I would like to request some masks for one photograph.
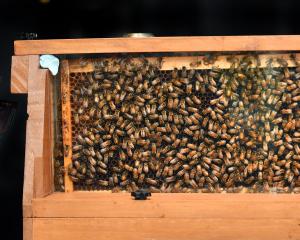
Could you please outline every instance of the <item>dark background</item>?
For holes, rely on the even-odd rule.
[[[19,38],[22,32],[36,32],[41,39],[54,38],[112,37],[117,36],[130,32],[150,32],[157,36],[194,35],[241,35],[300,34],[299,19],[300,5],[299,1],[279,0],[241,0],[243,1],[225,0],[216,1],[210,0],[187,0],[183,1],[175,0],[170,1],[162,0],[133,0],[129,1],[95,0],[70,1],[40,0],[19,1],[15,0],[0,0],[0,100],[12,101],[17,103],[17,115],[11,130],[6,136],[5,142],[0,143],[0,195],[1,202],[0,216],[1,220],[0,229],[0,240],[6,234],[5,239],[22,239],[22,213],[21,208],[23,180],[26,116],[26,105],[27,99],[26,95],[13,95],[9,94],[10,84],[10,66],[13,53],[13,41]]]

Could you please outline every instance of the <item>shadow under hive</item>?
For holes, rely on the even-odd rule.
[[[132,71],[129,76],[123,76],[127,81],[120,81],[120,72],[79,72],[70,74],[70,89],[71,95],[73,162],[69,169],[69,174],[73,181],[75,190],[121,190],[134,191],[140,188],[148,188],[153,192],[188,192],[203,191],[218,192],[222,189],[229,191],[239,191],[246,186],[258,191],[266,190],[266,185],[277,188],[285,187],[289,189],[299,185],[298,176],[297,151],[290,154],[297,138],[287,140],[280,143],[282,137],[292,136],[296,128],[280,132],[291,119],[290,114],[281,114],[283,109],[289,109],[295,116],[299,115],[297,105],[290,98],[298,93],[298,87],[284,77],[284,71],[289,71],[291,81],[298,81],[299,77],[294,68],[273,68],[268,78],[267,70],[251,71],[252,77],[246,76],[237,86],[223,79],[223,76],[238,76],[239,73],[216,69],[204,70],[177,70],[178,78],[189,79],[188,81],[182,81],[179,85],[171,84],[176,90],[168,88],[173,81],[172,72],[155,69],[153,76],[146,78],[149,86],[144,86],[145,76],[141,76],[140,83],[134,83],[134,79],[138,78],[139,71]],[[232,99],[222,105],[218,101],[223,94]],[[205,78],[199,89],[195,86],[199,75]],[[115,88],[127,94],[120,100],[116,95]],[[288,86],[287,90],[280,90],[280,81]],[[149,88],[156,89],[149,97],[145,97]],[[264,79],[261,83],[254,74],[261,74]],[[273,120],[283,118],[281,127]],[[167,88],[164,95],[159,97],[160,89]],[[265,141],[270,132],[272,141]],[[96,73],[101,75],[98,80],[94,79]],[[266,120],[271,113],[275,115]],[[96,87],[90,87],[97,81]],[[266,104],[259,98],[264,98]],[[143,98],[135,102],[138,97]],[[273,133],[274,128],[278,136]],[[268,127],[272,130],[263,130]],[[137,90],[142,83],[142,88]]]

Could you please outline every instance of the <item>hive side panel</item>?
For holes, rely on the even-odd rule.
[[[293,51],[300,50],[300,36],[296,35],[292,36],[279,35],[275,36],[213,36],[209,37],[205,36],[197,37],[160,37],[138,38],[109,38],[87,39],[73,39],[51,40],[41,40],[19,41],[15,41],[15,55],[40,54],[68,54],[91,53],[111,53],[144,52],[169,52],[220,51]]]
[[[28,89],[28,84],[29,64],[29,56],[12,56],[11,73],[11,93],[27,93]]]
[[[32,215],[31,210],[31,202],[34,197],[42,197],[49,193],[44,189],[45,179],[44,158],[45,128],[45,98],[47,71],[49,70],[43,70],[39,69],[39,56],[35,55],[29,57],[28,91],[28,106],[27,111],[29,116],[28,118],[26,132],[26,141],[25,164],[24,182],[23,201],[23,217],[29,217]],[[48,108],[50,112],[50,107],[48,107]]]
[[[69,67],[67,59],[62,62],[62,68],[61,72],[62,80],[61,87],[62,109],[62,130],[63,134],[64,156],[64,165],[66,169],[67,169],[70,163],[72,163],[72,135],[71,114],[70,91],[69,71]],[[66,171],[65,178],[65,191],[68,192],[72,192],[73,190],[73,184],[69,177],[67,172]]]
[[[190,219],[146,218],[113,218],[109,219],[95,218],[35,218],[33,224],[33,240],[63,240],[67,239],[80,240],[84,239],[95,240],[109,239],[120,240],[130,239],[131,240],[147,240],[151,239],[160,240],[166,240],[170,239],[175,240],[195,240],[201,239],[214,240],[218,239],[229,240],[238,240],[242,239],[255,240],[272,240],[299,239],[300,233],[299,220],[281,219],[264,220],[252,219],[227,219],[225,217],[222,219]]]

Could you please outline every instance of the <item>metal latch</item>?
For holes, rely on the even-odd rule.
[[[131,193],[131,196],[133,196],[135,200],[146,200],[148,199],[146,198],[151,196],[151,192],[147,191],[149,190],[143,189],[139,189],[141,190],[138,190],[134,192]]]

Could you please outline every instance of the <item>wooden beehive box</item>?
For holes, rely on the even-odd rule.
[[[39,56],[43,54],[65,55],[78,54],[143,53],[223,52],[237,52],[241,53],[252,51],[263,54],[275,52],[282,58],[286,58],[290,52],[296,52],[300,50],[300,36],[248,36],[232,37],[168,37],[99,39],[45,40],[15,41],[15,55],[12,59],[11,88],[12,93],[23,93],[28,94],[28,110],[29,118],[27,124],[23,206],[24,240],[107,239],[281,239],[300,239],[300,197],[296,194],[221,194],[161,193],[153,194],[150,200],[142,201],[133,201],[129,193],[117,193],[90,191],[73,191],[73,184],[66,175],[65,180],[65,192],[54,192],[53,161],[54,118],[53,109],[53,78],[49,71],[39,67]],[[63,88],[68,88],[69,81],[63,76],[73,72],[89,71],[89,64],[82,66],[75,60],[65,60],[61,63]],[[168,57],[163,60],[162,69],[167,70],[176,67],[188,66],[191,61],[198,61],[200,57],[185,56],[181,57]],[[218,59],[220,67],[228,68],[222,56]],[[68,123],[64,123],[66,129],[70,132],[71,118]],[[63,105],[63,111],[70,111],[68,103]],[[261,55],[263,63],[267,56]],[[199,69],[210,66],[199,65]],[[71,161],[67,154],[64,159]]]

